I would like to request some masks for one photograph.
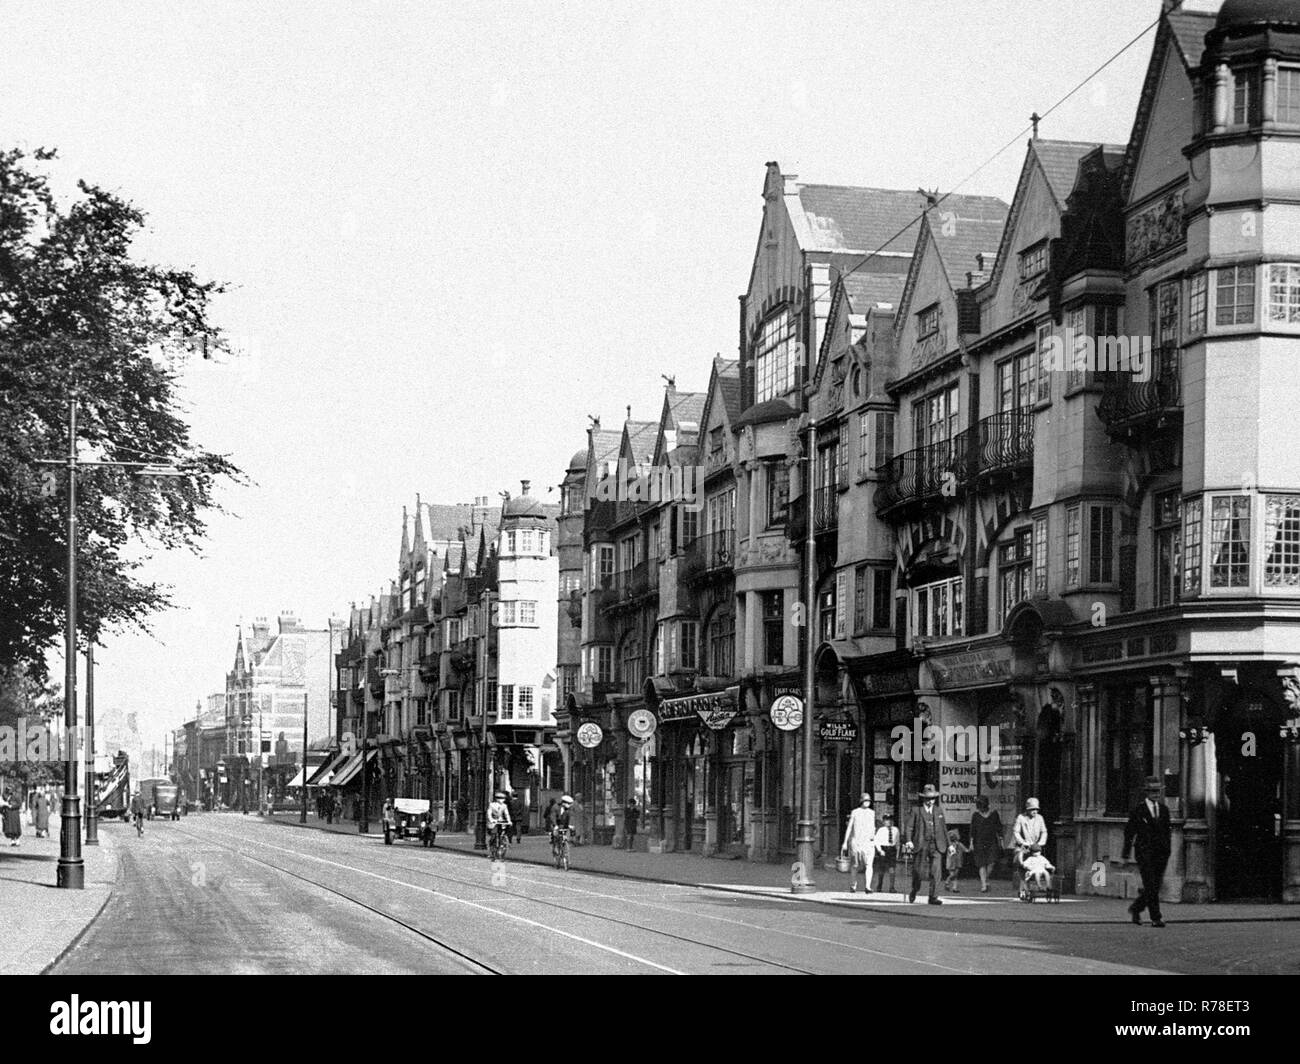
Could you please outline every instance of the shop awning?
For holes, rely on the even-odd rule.
[[[339,768],[343,766],[352,755],[344,753],[339,754],[316,767],[307,782],[307,786],[325,786],[330,784],[334,774]]]
[[[359,752],[352,755],[347,762],[333,777],[330,782],[330,786],[345,786],[356,776],[361,767],[363,754]],[[364,756],[366,761],[372,761],[377,753],[373,750],[366,750]]]
[[[286,784],[286,788],[301,788],[304,784],[304,770],[301,770]]]

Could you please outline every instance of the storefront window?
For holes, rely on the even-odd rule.
[[[1104,738],[1106,753],[1106,814],[1112,816],[1126,816],[1142,796],[1145,779],[1151,772],[1153,729],[1149,686],[1143,683],[1103,690]]]

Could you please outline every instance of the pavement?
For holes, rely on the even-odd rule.
[[[81,937],[110,900],[118,870],[118,848],[113,833],[123,825],[101,825],[99,847],[82,847],[86,884],[83,890],[61,890],[55,886],[60,843],[56,832],[48,838],[37,838],[26,822],[19,847],[8,846],[8,840],[0,840],[0,940],[0,975],[38,975],[54,965]]]
[[[820,905],[896,913],[936,920],[989,920],[1003,922],[1106,924],[1129,922],[1126,899],[1089,895],[1063,895],[1058,903],[1020,901],[1010,880],[992,881],[989,895],[980,895],[978,878],[959,879],[957,892],[939,890],[943,905],[932,906],[925,903],[926,882],[916,903],[908,903],[906,894],[879,892],[868,895],[848,891],[848,875],[821,867],[811,875],[815,889],[806,893],[792,893],[789,866],[748,861],[737,857],[710,857],[689,853],[652,853],[586,845],[571,848],[571,869],[644,881],[709,888],[736,893]],[[1162,907],[1166,923],[1267,923],[1300,922],[1300,906],[1243,903],[1181,904],[1166,902]],[[506,861],[552,866],[550,846],[544,835],[528,834],[510,848]],[[305,826],[294,813],[267,818],[290,827],[358,836],[356,822],[326,824],[310,813]],[[473,857],[487,857],[483,851],[475,851],[473,833],[439,831],[434,848]],[[395,847],[420,849],[418,840],[395,842]],[[369,836],[383,837],[374,821]],[[900,869],[896,886],[901,890],[906,886]]]

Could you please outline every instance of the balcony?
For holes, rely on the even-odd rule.
[[[735,533],[728,529],[697,537],[686,547],[681,571],[682,579],[688,582],[706,581],[730,576],[734,569],[735,547]]]
[[[816,488],[814,494],[814,515],[815,529],[818,534],[833,532],[837,530],[838,524],[838,489],[834,483],[824,487]]]
[[[882,516],[898,511],[945,505],[963,491],[975,490],[1000,477],[1013,477],[1032,470],[1033,456],[1034,414],[1030,411],[1014,410],[991,415],[950,440],[937,442],[896,456],[882,468],[883,480],[876,497],[877,510]]]
[[[1173,348],[1162,348],[1150,352],[1150,375],[1148,380],[1135,380],[1129,372],[1119,371],[1107,373],[1097,412],[1112,438],[1125,442],[1142,442],[1143,434],[1180,423],[1182,411],[1181,380],[1181,351]]]
[[[612,592],[602,595],[598,601],[598,608],[603,610],[634,606],[658,594],[659,563],[657,559],[651,559],[636,564],[632,569],[619,571],[614,575]]]

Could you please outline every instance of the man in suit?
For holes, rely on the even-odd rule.
[[[1134,850],[1142,882],[1141,892],[1129,909],[1134,925],[1140,925],[1143,908],[1149,910],[1153,927],[1165,927],[1161,914],[1159,897],[1162,878],[1171,852],[1171,823],[1169,809],[1162,799],[1163,786],[1159,777],[1149,777],[1146,782],[1146,797],[1133,811],[1126,825],[1122,855],[1126,860]]]
[[[904,840],[904,850],[913,856],[912,887],[908,900],[914,902],[920,888],[923,862],[929,869],[930,887],[928,901],[931,905],[942,904],[937,895],[938,885],[942,875],[942,862],[947,843],[947,828],[939,801],[939,793],[933,784],[927,784],[918,795],[920,803],[913,811]]]

